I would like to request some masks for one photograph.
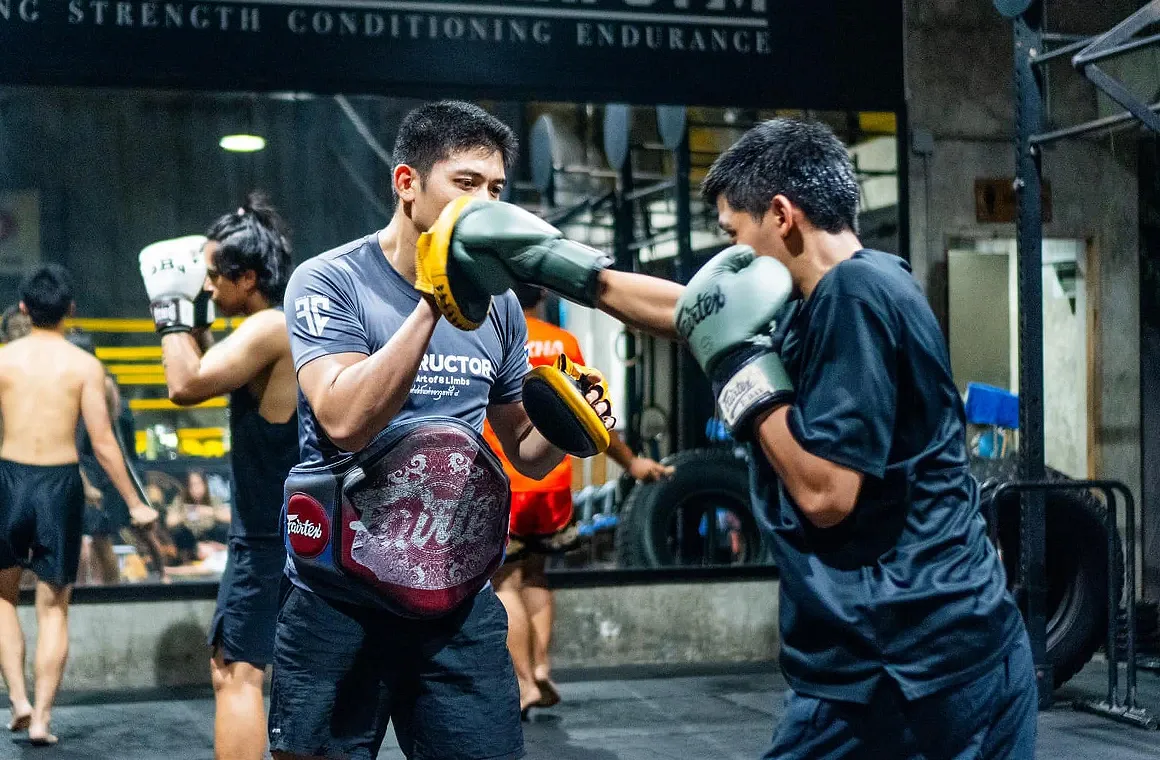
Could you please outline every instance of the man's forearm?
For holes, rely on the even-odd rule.
[[[677,302],[684,289],[682,285],[660,278],[608,269],[599,274],[597,307],[627,325],[665,339],[676,340],[680,337],[676,330],[674,316]]]
[[[94,453],[100,465],[109,477],[110,481],[127,505],[135,505],[141,498],[128,471],[123,452],[113,439],[102,443],[93,442]]]
[[[162,362],[170,398],[175,401],[182,400],[188,395],[190,387],[198,375],[202,353],[192,333],[172,333],[162,337]]]
[[[398,413],[407,399],[439,318],[439,312],[424,299],[408,317],[401,327],[383,347],[365,359],[342,369],[326,390],[314,409],[328,434],[335,443],[349,451],[358,451],[373,439]]]
[[[789,430],[788,415],[791,407],[787,404],[773,409],[754,423],[756,437],[764,454],[777,476],[807,519],[816,526],[822,528],[833,527],[846,518],[853,509],[861,486],[862,478],[858,473],[835,465],[806,451]]]
[[[632,451],[618,434],[614,431],[610,431],[610,442],[606,454],[623,469],[628,470],[635,456]]]
[[[526,476],[535,480],[543,479],[565,458],[566,454],[547,441],[539,431],[529,424],[526,432],[520,439],[516,456],[511,457],[513,465],[517,471]]]

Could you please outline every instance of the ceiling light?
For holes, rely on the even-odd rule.
[[[219,144],[222,149],[232,152],[255,152],[264,149],[266,142],[264,138],[255,135],[239,134],[225,136],[220,140]]]

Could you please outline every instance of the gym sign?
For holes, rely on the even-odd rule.
[[[703,104],[857,107],[898,105],[901,97],[902,1],[779,0],[198,0],[0,0],[0,82],[204,87],[208,88],[384,92],[415,95],[440,94]],[[787,83],[799,69],[817,81]],[[871,44],[834,44],[855,35]],[[809,40],[810,30],[826,38]]]

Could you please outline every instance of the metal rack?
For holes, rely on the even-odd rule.
[[[1042,204],[1042,153],[1045,146],[1064,139],[1102,132],[1136,121],[1160,133],[1160,104],[1145,104],[1097,65],[1103,61],[1160,41],[1160,34],[1136,39],[1135,34],[1160,20],[1160,0],[1153,0],[1107,33],[1089,37],[1055,34],[1045,31],[1045,0],[994,0],[995,8],[1013,24],[1015,95],[1015,122],[1018,276],[1020,433],[1019,478],[1025,482],[1039,482],[1045,479],[1043,403]],[[1040,707],[1050,706],[1052,677],[1046,658],[1045,579],[1046,537],[1044,491],[1039,488],[1021,489],[1021,568],[1027,587],[1025,616],[1037,669],[1044,673],[1040,693]],[[1074,69],[1127,110],[1120,114],[1047,131],[1045,64],[1071,53]],[[1049,52],[1044,45],[1063,43]],[[1136,632],[1129,626],[1128,637],[1133,640]],[[1130,608],[1136,602],[1131,596],[1126,601]],[[1134,555],[1125,564],[1134,566]]]

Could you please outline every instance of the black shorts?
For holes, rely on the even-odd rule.
[[[370,760],[377,755],[389,724],[393,722],[400,747],[410,760],[514,760],[524,755],[518,688],[506,643],[508,618],[490,585],[450,615],[436,620],[410,620],[371,608],[334,601],[292,586],[279,613],[270,699],[269,728],[271,750],[305,755]]]
[[[211,623],[208,641],[210,647],[221,652],[224,663],[245,662],[262,669],[273,661],[274,638],[282,587],[288,581],[285,577],[286,552],[282,538],[247,538],[235,537],[229,539],[227,564],[220,583],[216,609]]]
[[[0,570],[22,565],[34,572],[40,580],[58,587],[70,586],[75,582],[79,563],[85,502],[79,469],[77,464],[43,466],[23,464],[0,459]]]
[[[112,533],[111,522],[103,509],[86,504],[84,509],[83,524],[83,534],[93,537],[111,537]]]

